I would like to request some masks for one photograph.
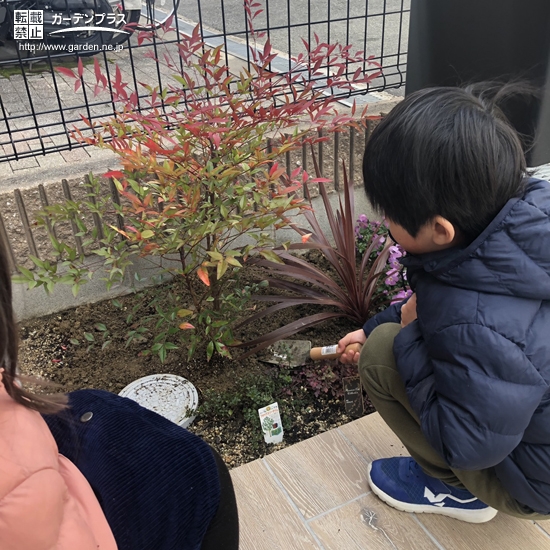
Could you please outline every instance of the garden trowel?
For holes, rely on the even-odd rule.
[[[323,359],[332,359],[339,358],[342,354],[336,352],[337,345],[311,348],[311,341],[297,340],[281,340],[268,347],[265,355],[260,358],[261,361],[275,364],[283,364],[292,367],[302,366],[311,360],[315,361]],[[355,343],[346,347],[346,352],[351,350],[360,351],[362,345]]]

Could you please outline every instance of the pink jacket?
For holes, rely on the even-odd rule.
[[[67,459],[59,454],[55,441],[40,414],[25,408],[11,399],[0,381],[0,550],[116,550],[116,543],[109,526],[91,487],[76,467]]]

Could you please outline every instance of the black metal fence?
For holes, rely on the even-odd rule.
[[[82,116],[91,121],[99,121],[113,114],[115,106],[111,98],[95,97],[85,85],[75,91],[75,80],[68,76],[67,68],[77,72],[75,51],[84,52],[84,45],[89,46],[91,55],[83,58],[81,81],[96,83],[94,61],[98,60],[108,77],[113,77],[115,65],[119,67],[122,79],[138,91],[140,83],[163,87],[171,77],[171,71],[151,59],[152,51],[157,57],[160,46],[176,51],[184,35],[189,35],[197,25],[207,46],[221,46],[226,63],[230,68],[249,65],[251,61],[251,38],[250,19],[242,0],[142,0],[142,6],[134,0],[126,0],[124,5],[115,0],[87,0],[97,7],[72,13],[65,25],[105,25],[115,29],[125,20],[139,27],[126,41],[116,44],[118,34],[84,29],[78,33],[50,34],[49,49],[37,50],[38,41],[17,39],[27,31],[27,38],[37,31],[36,19],[27,19],[33,10],[24,10],[26,3],[0,0],[0,21],[4,10],[4,22],[0,26],[0,161],[16,160],[81,146],[69,136],[73,128],[86,129]],[[369,101],[367,94],[402,87],[405,80],[410,0],[258,0],[249,4],[253,11],[262,10],[253,21],[255,35],[263,35],[259,42],[268,37],[277,56],[272,63],[273,70],[287,71],[292,65],[292,58],[305,51],[302,39],[311,44],[317,36],[321,42],[351,44],[354,50],[363,50],[382,66],[382,75],[364,88],[333,91],[345,104],[350,96],[355,96],[359,103]],[[176,16],[170,21],[174,30],[161,37],[154,32],[151,40],[139,44],[139,31],[166,19],[171,12]],[[63,24],[61,13],[68,8],[67,0],[53,0],[60,14],[42,13],[42,33]],[[110,13],[108,19],[97,20],[101,11]],[[16,18],[10,6],[24,11]],[[348,67],[351,75],[357,67]]]

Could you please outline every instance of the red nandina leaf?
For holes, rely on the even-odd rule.
[[[96,77],[96,81],[99,83],[102,79],[102,75],[101,68],[99,64],[99,62],[97,58],[94,58],[94,72]]]
[[[84,68],[83,64],[82,59],[80,56],[78,59],[78,76],[82,78],[82,77],[84,73]]]
[[[303,186],[299,184],[297,185],[289,186],[284,188],[281,190],[281,194],[290,194],[295,192],[301,189],[302,187]]]
[[[179,325],[179,327],[180,329],[184,330],[195,329],[195,328],[192,324],[188,322],[185,322]]]
[[[307,233],[309,234],[304,235],[303,234],[301,238],[302,242],[303,243],[304,243],[308,242],[312,235],[312,233]]]
[[[65,67],[57,67],[56,70],[61,73],[68,77],[77,78],[77,77],[74,72],[70,69]]]
[[[206,286],[210,286],[210,282],[208,274],[208,271],[202,266],[197,269],[197,274],[200,279]]]
[[[211,136],[212,141],[216,147],[217,148],[219,147],[221,142],[221,138],[219,134],[217,133],[213,133]]]
[[[114,170],[113,170],[104,174],[103,177],[109,178],[112,177],[117,179],[121,179],[124,177],[124,173],[120,171]]]
[[[161,154],[165,152],[166,151],[151,139],[147,139],[145,146],[148,147],[150,151]]]
[[[152,34],[148,31],[141,31],[138,34],[137,39],[137,43],[141,46],[145,40],[150,40],[150,35]]]
[[[268,57],[271,53],[271,44],[269,38],[265,43],[263,52],[264,58]]]

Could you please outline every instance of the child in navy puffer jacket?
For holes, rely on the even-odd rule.
[[[369,466],[368,477],[372,490],[385,502],[403,511],[439,513],[476,524],[492,519],[498,510],[517,517],[550,520],[550,183],[528,177],[521,142],[497,109],[500,92],[488,98],[459,88],[432,88],[411,94],[380,123],[366,146],[363,167],[365,190],[372,203],[387,217],[392,238],[409,253],[403,260],[414,295],[407,302],[390,307],[338,342],[341,351],[352,342],[365,343],[360,354],[348,353],[342,362],[359,362],[360,375],[368,394],[384,420],[406,446],[411,456],[377,460]]]

